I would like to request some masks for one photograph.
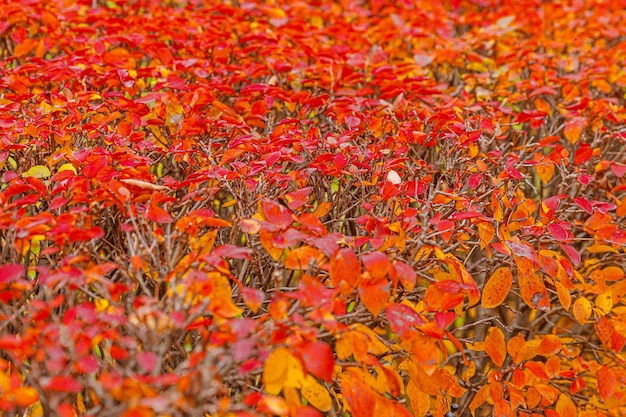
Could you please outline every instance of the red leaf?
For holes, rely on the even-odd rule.
[[[548,226],[548,231],[553,238],[558,241],[562,241],[568,238],[568,234],[566,230],[561,226],[559,224],[553,223],[549,225]]]
[[[577,150],[576,150],[574,158],[574,162],[576,165],[580,165],[589,160],[593,154],[593,150],[589,144],[581,144]]]
[[[263,303],[265,299],[265,293],[260,290],[247,287],[244,287],[242,293],[245,304],[251,309],[253,313],[257,313],[259,309]]]
[[[171,223],[174,221],[173,217],[166,211],[160,207],[156,205],[151,205],[148,210],[147,215],[147,219],[156,223],[162,224],[166,224]]]
[[[464,212],[455,212],[452,216],[451,214],[450,219],[455,220],[461,220],[474,218],[483,216],[482,215],[482,214],[478,212],[474,211],[468,211]]]
[[[461,290],[461,284],[455,281],[449,280],[442,280],[444,281],[439,281],[434,284],[435,287],[441,291],[447,292],[453,294],[458,294]]]
[[[58,392],[69,393],[79,393],[82,389],[82,385],[75,379],[69,376],[62,376],[58,375],[51,378],[47,383],[43,384],[43,387],[47,390]]]
[[[409,265],[402,261],[396,260],[393,265],[396,271],[397,275],[403,287],[408,291],[412,291],[415,286],[417,280],[417,276],[415,270]]]
[[[260,204],[261,210],[263,216],[267,221],[280,228],[285,228],[291,225],[293,221],[293,217],[289,210],[285,207],[279,204],[268,199],[264,199]]]
[[[453,322],[456,318],[456,314],[453,312],[438,312],[434,314],[435,323],[442,329],[444,329]]]
[[[575,197],[574,202],[578,205],[589,214],[593,214],[593,207],[592,205],[587,199],[583,198],[576,198]]]
[[[322,413],[310,406],[306,406],[299,408],[296,410],[295,417],[323,417]]]
[[[289,193],[284,196],[288,206],[291,210],[295,210],[307,204],[309,195],[312,187],[306,187],[290,193]]]
[[[612,163],[610,167],[611,170],[616,177],[621,178],[626,174],[626,165],[619,164],[615,163]]]
[[[145,373],[152,373],[156,366],[158,361],[158,357],[155,353],[146,351],[142,351],[137,354],[137,361]]]
[[[419,326],[424,324],[424,320],[412,309],[408,306],[403,304],[392,304],[386,308],[385,315],[390,324],[390,327],[392,331],[402,337],[403,333],[407,332],[415,326]]]
[[[69,404],[65,402],[62,403],[57,406],[58,415],[61,417],[74,417],[76,414],[75,410],[72,405]]]
[[[483,176],[480,174],[475,174],[471,175],[468,181],[468,186],[473,190],[477,188],[480,184],[482,182]]]
[[[7,264],[0,267],[0,283],[8,282],[12,282],[21,277],[23,277],[25,270],[24,266],[21,264]]]
[[[332,381],[334,365],[334,359],[333,352],[330,346],[323,342],[320,341],[309,343],[299,348],[298,351],[302,359],[305,368],[313,375],[328,382]]]
[[[510,248],[514,255],[521,257],[526,258],[536,263],[537,261],[537,255],[535,249],[529,245],[524,243],[518,243],[514,241],[506,241],[506,245]]]
[[[237,259],[250,260],[253,252],[252,248],[245,248],[230,244],[225,244],[217,247],[212,251],[212,255],[226,257],[226,258]]]
[[[571,259],[575,266],[579,265],[581,261],[581,256],[579,252],[573,247],[567,244],[561,243],[560,245],[563,250],[568,256]]]
[[[546,215],[550,216],[554,214],[558,208],[560,204],[560,198],[556,196],[552,196],[545,199],[541,204],[542,210]]]

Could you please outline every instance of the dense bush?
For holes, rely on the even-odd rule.
[[[300,416],[476,416],[626,416],[626,370],[623,352],[626,331],[625,228],[626,204],[625,108],[626,16],[619,2],[586,0],[545,2],[504,0],[398,1],[141,1],[0,1],[0,407],[6,416]]]

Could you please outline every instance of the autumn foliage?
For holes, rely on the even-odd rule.
[[[626,181],[626,16],[623,1],[456,0],[442,1],[146,0],[0,0],[0,410],[2,416],[242,417],[533,416],[559,417],[626,416]]]

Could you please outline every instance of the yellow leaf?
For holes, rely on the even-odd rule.
[[[312,16],[309,22],[311,25],[312,26],[318,29],[321,29],[324,25],[324,20],[319,16]]]
[[[489,71],[487,67],[483,64],[478,62],[471,62],[467,65],[467,69],[472,71],[481,72],[487,72]]]
[[[581,297],[575,301],[572,307],[572,312],[576,320],[581,324],[585,324],[591,315],[592,310],[590,301],[583,297]]]
[[[327,389],[322,386],[315,378],[310,375],[308,375],[302,382],[301,394],[308,402],[310,404],[321,412],[327,412],[331,410],[332,406],[332,399]]]
[[[30,417],[43,417],[43,408],[41,402],[36,402],[30,409]]]
[[[42,178],[46,178],[50,177],[51,174],[49,168],[43,165],[35,165],[21,175],[25,178],[29,177],[33,177],[41,179]]]
[[[473,360],[469,361],[468,365],[461,375],[461,379],[466,382],[470,380],[476,373],[477,369],[476,364]]]
[[[296,388],[291,387],[287,386],[283,386],[283,397],[285,398],[287,405],[291,408],[297,408],[301,405],[301,401],[300,396]]]
[[[277,395],[282,390],[288,371],[288,359],[291,355],[286,348],[278,348],[271,352],[264,364],[262,379],[265,386],[265,391],[273,395]]]
[[[291,354],[292,353],[287,352],[286,360],[287,362],[287,373],[286,377],[284,381],[284,387],[302,388],[302,382],[303,382],[305,378],[303,367],[300,361]]]
[[[558,399],[556,405],[556,410],[560,416],[576,417],[577,413],[577,408],[573,401],[571,400],[569,396],[565,394],[561,394]]]
[[[602,253],[609,252],[618,253],[618,251],[614,248],[612,246],[599,244],[595,244],[587,247],[586,250],[590,253]]]
[[[609,314],[613,307],[613,300],[611,291],[605,291],[597,296],[595,302],[597,308],[601,310],[605,314]]]
[[[505,299],[509,293],[512,282],[512,275],[510,269],[506,267],[500,267],[493,274],[485,286],[482,296],[482,308],[494,308],[499,306]]]
[[[67,163],[62,165],[58,168],[58,172],[68,171],[72,171],[75,174],[77,174],[76,168],[71,163]]]
[[[226,276],[218,272],[209,272],[210,283],[212,286],[210,293],[208,295],[211,301],[209,308],[214,315],[225,318],[233,318],[239,316],[243,310],[235,305],[232,300],[232,290],[230,282]]]
[[[193,251],[196,252],[196,256],[199,258],[203,256],[208,255],[212,250],[215,243],[218,231],[217,229],[213,229],[204,234],[198,238],[190,240],[190,246]]]

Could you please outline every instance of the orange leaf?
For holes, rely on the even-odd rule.
[[[344,374],[341,378],[340,384],[344,400],[347,404],[353,416],[366,417],[374,417],[374,412],[378,400],[378,396],[367,383],[363,381],[356,371],[350,374]]]
[[[257,313],[259,309],[263,303],[265,299],[265,294],[262,290],[250,288],[245,286],[242,291],[243,299],[247,307],[251,309],[253,313]]]
[[[617,381],[616,375],[612,369],[604,365],[597,373],[596,377],[598,382],[598,392],[602,400],[605,401],[613,395]]]
[[[322,217],[328,214],[332,208],[332,203],[330,202],[323,202],[321,203],[320,203],[312,214],[316,217]]]
[[[342,294],[348,294],[356,288],[360,279],[361,271],[361,266],[353,250],[349,248],[343,248],[330,260],[329,271],[329,275],[334,287],[339,289]]]
[[[604,314],[609,314],[613,307],[613,300],[611,291],[607,290],[596,297],[595,302],[596,307]]]
[[[583,117],[575,117],[565,122],[564,135],[569,142],[573,144],[577,142],[580,138],[583,130],[587,124],[587,119]]]
[[[366,308],[376,317],[377,317],[386,306],[388,301],[390,288],[389,283],[386,279],[372,280],[371,279],[359,286],[359,295]]]
[[[561,340],[558,336],[554,335],[546,335],[542,337],[542,338],[539,346],[536,351],[537,354],[541,355],[546,357],[555,355],[561,350],[562,344]]]
[[[36,39],[26,38],[23,42],[15,47],[12,55],[18,58],[21,58],[27,55],[37,46],[38,42]]]
[[[556,410],[561,417],[570,416],[575,417],[577,414],[577,408],[573,401],[572,401],[570,397],[564,394],[561,394],[558,399],[556,405]]]
[[[592,312],[591,302],[583,296],[575,301],[572,307],[572,312],[576,320],[581,324],[585,324],[590,317]]]
[[[495,402],[494,405],[493,411],[493,415],[501,417],[515,417],[516,415],[514,411],[512,410],[510,405],[508,401],[502,399]]]
[[[534,386],[530,386],[527,391],[526,394],[527,407],[530,408],[534,408],[538,405],[541,400],[541,394],[538,389]]]
[[[430,396],[426,393],[420,390],[412,379],[410,379],[407,385],[406,391],[411,404],[412,409],[414,410],[415,414],[421,416],[426,415],[430,408]]]
[[[260,241],[262,245],[274,260],[278,260],[281,256],[284,250],[275,246],[274,245],[274,239],[275,235],[267,230],[261,229],[259,236]]]
[[[496,365],[501,368],[503,364],[506,357],[506,345],[504,336],[502,332],[499,328],[495,327],[491,327],[485,340],[485,351]]]
[[[526,342],[523,336],[519,332],[516,336],[511,338],[508,342],[507,346],[507,350],[509,354],[512,358],[514,363],[518,364],[525,360],[526,350]]]
[[[537,153],[534,158],[537,163],[535,166],[535,170],[543,184],[547,184],[552,178],[554,174],[555,170],[555,166],[554,162],[544,155]]]
[[[482,222],[477,225],[478,234],[480,239],[480,248],[483,249],[490,243],[495,235],[495,228],[491,223],[487,222]]]
[[[510,269],[506,267],[501,267],[496,270],[487,283],[484,288],[482,296],[482,308],[494,308],[499,306],[505,299],[509,292],[512,282],[512,275]]]
[[[571,295],[569,291],[562,283],[556,281],[555,285],[559,301],[565,310],[568,311],[571,305]]]
[[[337,359],[342,360],[346,359],[354,355],[355,360],[361,362],[366,359],[368,352],[368,336],[358,331],[349,331],[340,335],[336,342],[335,349],[337,355]]]
[[[397,371],[390,367],[385,366],[381,366],[376,368],[377,372],[381,371],[386,379],[387,384],[389,388],[389,392],[395,397],[399,397],[404,389],[404,385],[400,376]]]
[[[290,251],[289,252],[284,262],[285,268],[295,270],[306,270],[320,264],[324,258],[323,253],[318,249],[308,246],[303,246]]]
[[[13,391],[13,397],[17,406],[23,407],[27,407],[38,401],[39,397],[37,392],[35,388],[31,387],[19,387]]]
[[[552,356],[546,361],[545,365],[545,369],[547,374],[552,378],[557,375],[560,370],[561,366],[561,361],[558,356]]]
[[[548,381],[550,380],[550,378],[546,372],[542,363],[540,363],[533,361],[527,361],[524,365],[524,367],[534,374],[537,377],[543,380]]]
[[[387,255],[383,253],[379,252],[374,252],[363,255],[361,259],[365,268],[369,273],[371,277],[375,279],[380,278],[384,278],[387,274],[391,268],[391,264]]]
[[[489,395],[489,386],[487,385],[483,385],[476,394],[472,400],[469,406],[472,415],[474,415],[476,409],[485,403]]]
[[[522,298],[527,305],[533,308],[544,311],[550,311],[550,301],[546,286],[543,281],[535,272],[529,271],[525,273],[521,270],[518,279],[518,283]]]
[[[603,276],[606,281],[618,281],[622,280],[624,276],[624,272],[622,268],[620,267],[614,266],[605,267],[602,271]]]

